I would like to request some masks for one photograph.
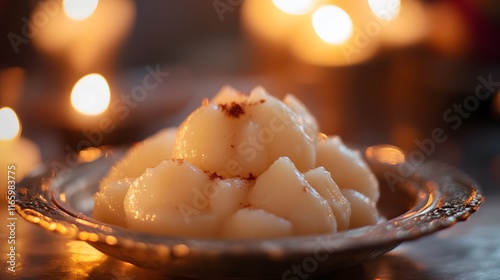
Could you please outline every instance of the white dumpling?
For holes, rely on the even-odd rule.
[[[351,206],[351,214],[349,226],[349,229],[359,228],[359,227],[376,224],[379,220],[379,216],[378,211],[376,207],[376,203],[367,197],[363,194],[355,190],[349,189],[343,189],[342,193],[349,202]]]
[[[378,201],[379,195],[378,182],[375,177],[358,152],[350,149],[344,145],[339,136],[334,136],[329,138],[320,138],[317,148],[317,157],[316,166],[323,166],[326,170],[330,172],[333,179],[339,187],[341,189],[353,189],[362,193],[368,197],[373,201]]]
[[[173,157],[184,159],[205,170],[215,172],[222,175],[222,171],[228,169],[228,159],[234,156],[236,149],[231,149],[232,142],[234,141],[232,135],[236,121],[225,116],[219,109],[217,104],[208,103],[194,111],[180,126],[177,135],[173,152]]]
[[[124,157],[119,160],[115,166],[114,165],[103,180],[103,183],[115,181],[126,178],[136,178],[143,174],[147,168],[155,167],[164,160],[171,158],[177,128],[166,128],[145,139],[145,140],[134,145],[128,150]]]
[[[95,198],[94,216],[101,221],[127,227],[133,230],[173,236],[239,238],[267,238],[329,233],[377,223],[380,218],[376,206],[379,196],[378,183],[374,175],[358,153],[346,147],[338,137],[318,136],[318,123],[302,102],[292,95],[288,95],[281,101],[271,96],[261,87],[255,88],[248,96],[230,87],[223,87],[211,101],[206,100],[177,128],[164,129],[142,142],[133,146],[100,183],[100,189]]]
[[[226,103],[205,103],[188,117],[180,126],[175,142],[173,157],[182,158],[205,170],[213,171],[226,178],[239,176],[244,178],[258,176],[263,172],[277,159],[282,156],[287,156],[294,162],[299,170],[304,171],[314,167],[315,156],[316,137],[309,134],[317,134],[316,127],[309,122],[300,121],[306,117],[297,114],[282,102],[266,93],[262,88],[255,88],[242,102],[242,97],[236,92],[227,89],[219,94],[214,100]],[[301,114],[306,114],[302,109]]]
[[[240,178],[230,178],[228,179],[215,179],[213,183],[213,188],[212,195],[210,195],[210,206],[212,211],[218,216],[222,219],[225,219],[236,212],[238,210],[244,207],[247,195],[250,188],[253,184],[250,184],[249,180],[244,179]]]
[[[134,180],[145,172],[146,168],[154,167],[164,160],[170,158],[177,128],[167,128],[160,131],[143,141],[132,146],[122,158],[109,170],[107,175],[100,181],[100,190],[95,196],[95,204],[93,212],[94,217],[105,222],[118,225],[125,225],[125,215],[123,207],[124,198],[130,185]]]
[[[110,182],[97,193],[96,192],[93,214],[94,217],[99,220],[104,222],[121,226],[125,226],[126,224],[125,213],[123,207],[124,199],[129,187],[133,180],[131,181],[127,178],[116,181]]]
[[[330,173],[322,167],[318,167],[305,173],[304,177],[309,184],[325,199],[327,200],[335,216],[337,224],[337,230],[342,231],[348,229],[351,213],[351,209],[350,204],[347,200],[342,194],[336,183],[332,180]]]
[[[284,103],[295,113],[297,117],[296,121],[304,124],[303,126],[305,134],[312,139],[315,140],[317,139],[317,135],[319,130],[319,126],[316,119],[314,117],[309,111],[305,105],[297,98],[291,94],[287,94],[283,100]]]
[[[254,107],[251,117],[251,121],[247,127],[253,129],[239,131],[241,134],[239,144],[249,142],[253,138],[257,138],[260,145],[265,147],[262,152],[269,155],[264,170],[280,157],[288,157],[299,171],[304,172],[314,167],[316,159],[316,152],[317,136],[318,132],[316,122],[312,115],[304,116],[308,113],[304,106],[300,111],[297,107],[297,113],[286,104],[270,95],[261,87],[256,87],[251,93],[249,97],[250,102],[259,102],[259,100],[266,100],[266,102]],[[248,147],[252,145],[246,145],[245,151],[249,151]],[[258,145],[253,145],[257,147],[257,151],[259,151]],[[252,124],[258,124],[255,128]],[[310,120],[306,123],[304,119]],[[262,173],[257,173],[256,176]]]
[[[183,160],[166,160],[154,168],[149,169],[132,183],[124,199],[124,207],[127,220],[127,226],[131,229],[169,235],[205,236],[216,236],[221,221],[210,210],[210,189],[213,182],[205,172]]]
[[[291,222],[294,235],[303,235],[332,232],[336,232],[336,221],[328,202],[313,188],[306,181],[303,176],[289,159],[285,157],[282,157],[277,160],[261,175],[257,179],[248,196],[248,207],[255,208],[259,208]]]
[[[245,208],[238,211],[230,217],[228,218],[223,227],[221,237],[228,238],[263,238],[284,237],[292,235],[292,226],[290,222],[284,219],[260,209],[253,209]]]
[[[216,104],[227,104],[232,102],[236,102],[239,103],[244,101],[247,97],[246,95],[239,91],[227,85],[222,87],[220,91],[210,100],[211,103]]]

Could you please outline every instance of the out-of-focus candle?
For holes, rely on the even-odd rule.
[[[18,181],[28,173],[40,160],[40,152],[38,146],[31,141],[20,136],[21,134],[21,125],[15,112],[11,108],[5,107],[0,109],[0,185],[0,192],[5,193],[9,184],[8,182],[13,180]]]
[[[385,25],[381,34],[382,39],[385,45],[392,47],[402,47],[418,43],[424,39],[428,32],[428,26],[427,14],[422,3],[418,1],[401,1],[399,5],[388,3],[385,7],[386,15],[392,17],[386,27]],[[396,1],[394,0],[383,0],[386,1]]]
[[[83,20],[89,17],[93,14],[96,9],[98,4],[98,0],[63,0],[63,6],[65,14],[70,18],[76,20]]]
[[[313,13],[312,18],[312,23],[315,31],[318,36],[324,41],[330,44],[340,44],[348,40],[352,36],[353,30],[353,25],[352,21],[350,17],[345,11],[338,7],[333,5],[326,5],[319,8]]]
[[[345,0],[341,1],[327,0],[288,0],[254,1],[247,0],[242,9],[244,27],[255,37],[267,43],[266,48],[275,48],[279,46],[278,51],[289,50],[294,56],[307,63],[315,65],[332,66],[353,65],[366,61],[375,55],[382,45],[386,45],[400,47],[420,42],[425,37],[428,27],[426,13],[422,4],[414,1],[390,0]]]
[[[135,4],[129,0],[108,0],[104,1],[90,0],[66,0],[58,3],[50,17],[43,26],[37,26],[37,20],[31,20],[30,28],[39,32],[33,39],[35,46],[48,55],[68,63],[70,67],[78,72],[88,72],[111,66],[118,52],[116,51],[132,26],[135,15]],[[31,14],[34,17],[45,13],[41,5]]]
[[[300,15],[308,13],[312,7],[315,1],[311,0],[272,0],[273,4],[279,9],[284,12],[288,14],[295,15]]]
[[[291,39],[290,46],[291,51],[295,56],[304,61],[316,65],[331,66],[354,65],[365,61],[374,56],[378,50],[380,45],[380,41],[377,30],[381,28],[377,20],[374,20],[368,3],[356,1],[341,1],[330,4],[331,1],[319,1],[309,17],[298,19],[298,23],[294,31],[294,35]]]
[[[319,0],[274,0],[270,1],[245,1],[242,12],[243,24],[252,36],[267,43],[268,48],[276,48],[288,51],[301,60],[314,65],[333,66],[357,64],[366,60],[373,56],[378,49],[380,41],[379,37],[381,27],[371,10],[368,2],[359,0],[345,1]]]
[[[255,37],[263,40],[274,47],[285,47],[288,39],[294,31],[294,28],[297,23],[298,18],[305,17],[312,7],[313,0],[274,0],[272,1],[245,1],[242,10],[242,19],[244,27]]]
[[[103,113],[108,108],[110,101],[110,90],[106,79],[100,74],[92,73],[94,74],[89,74],[81,78],[74,86],[71,95],[71,104],[77,111],[85,115],[97,115]]]
[[[91,73],[82,77],[75,83],[67,100],[70,110],[67,115],[69,121],[73,127],[83,129],[99,128],[104,129],[104,127],[112,126],[112,122],[110,118],[110,114],[107,110],[110,104],[112,96],[109,85],[105,77],[97,73]]]

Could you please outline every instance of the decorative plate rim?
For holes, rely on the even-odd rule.
[[[139,232],[113,225],[103,223],[81,213],[59,198],[55,185],[65,183],[64,179],[69,178],[86,168],[90,170],[102,166],[111,166],[118,156],[112,153],[106,153],[107,156],[77,167],[57,176],[46,166],[26,177],[16,185],[16,210],[25,219],[44,228],[88,243],[99,248],[110,247],[148,251],[152,251],[170,258],[187,258],[191,256],[218,255],[240,256],[244,254],[283,256],[287,254],[307,254],[317,247],[318,241],[324,242],[323,249],[340,254],[347,251],[387,246],[395,247],[402,242],[419,238],[451,226],[460,221],[464,221],[479,208],[484,199],[480,189],[476,182],[459,170],[441,162],[431,161],[421,164],[406,180],[414,185],[417,199],[415,205],[407,212],[397,217],[374,225],[336,233],[299,237],[235,240],[163,236]],[[401,164],[387,164],[374,157],[366,157],[367,163],[379,175],[384,172],[397,172]],[[372,146],[378,148],[383,146]]]

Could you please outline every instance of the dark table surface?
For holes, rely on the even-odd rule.
[[[486,199],[480,209],[465,222],[461,222],[450,228],[411,242],[405,242],[392,251],[376,259],[329,276],[322,279],[397,279],[405,280],[416,279],[423,280],[500,279],[500,192],[498,187],[500,183],[500,128],[497,123],[480,126],[473,124],[463,130],[460,135],[449,140],[445,146],[440,148],[435,158],[458,167],[477,180],[483,189]],[[9,252],[8,233],[5,225],[0,227],[0,279],[166,279],[155,271],[140,268],[103,254],[84,242],[71,240],[56,233],[47,231],[18,217],[16,227],[16,259],[18,263],[15,273],[9,272],[6,266]],[[0,220],[7,224],[7,206],[4,201],[0,201]]]
[[[422,279],[444,279],[448,280],[469,279],[500,279],[500,196],[490,195],[486,200],[477,213],[473,214],[469,219],[441,232],[413,241],[404,243],[392,251],[379,258],[322,279]],[[84,242],[71,240],[53,232],[49,232],[18,217],[16,232],[17,256],[18,266],[15,273],[7,271],[5,267],[7,259],[8,247],[7,236],[3,230],[0,237],[1,251],[0,257],[3,268],[0,272],[0,279],[164,279],[158,273],[129,264],[103,254]],[[6,210],[1,212],[1,219],[6,221]]]
[[[478,212],[473,214],[467,221],[461,222],[450,228],[410,242],[405,242],[392,251],[376,259],[329,276],[322,279],[362,279],[435,280],[442,279],[449,280],[476,279],[481,280],[500,279],[500,199],[499,184],[500,158],[498,142],[500,131],[496,124],[485,128],[474,127],[474,133],[465,133],[450,142],[461,154],[461,161],[452,161],[446,153],[438,154],[437,158],[460,168],[477,180],[482,188],[486,198]],[[166,279],[155,271],[140,268],[103,254],[84,242],[71,240],[56,233],[47,231],[18,217],[16,227],[16,259],[19,263],[15,273],[8,272],[6,267],[9,249],[7,226],[7,206],[4,201],[0,201],[0,219],[5,225],[0,227],[0,279]],[[478,149],[478,139],[482,139]]]

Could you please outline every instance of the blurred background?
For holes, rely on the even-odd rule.
[[[358,146],[390,144],[425,160],[438,159],[459,167],[478,181],[487,193],[499,192],[500,178],[500,1],[492,0],[221,0],[201,1],[171,0],[167,1],[91,0],[2,1],[0,7],[0,108],[8,108],[0,112],[0,162],[4,163],[13,152],[26,169],[37,161],[58,162],[60,169],[72,166],[71,156],[90,146],[127,144],[144,138],[165,126],[178,125],[204,98],[213,96],[225,84],[248,93],[255,85],[263,85],[271,94],[281,97],[288,93],[297,95],[317,118],[324,133],[340,135],[346,142]]]

